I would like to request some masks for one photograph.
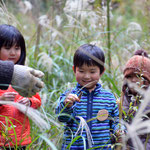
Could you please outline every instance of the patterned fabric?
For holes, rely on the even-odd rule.
[[[146,57],[137,55],[136,55],[132,57],[131,57],[126,64],[124,70],[124,77],[127,77],[128,75],[135,74],[139,74],[141,75],[150,81],[150,59]]]
[[[3,90],[7,89],[12,79],[13,72],[14,68],[14,66],[13,62],[9,61],[0,61],[0,89],[4,89]]]
[[[64,108],[64,104],[63,103],[69,91],[67,91],[60,96],[59,103],[56,109],[56,113],[60,115],[58,117],[59,121],[60,121],[65,123],[64,136],[62,148],[62,150],[66,150],[72,139],[75,138],[75,132],[76,134],[78,127],[78,123],[81,121],[76,117],[78,116],[83,117],[86,121],[90,119],[95,118],[92,120],[87,123],[91,133],[93,140],[94,144],[93,142],[92,148],[99,149],[103,148],[103,150],[107,149],[111,149],[111,142],[110,133],[112,132],[114,133],[118,127],[119,119],[119,112],[118,107],[116,103],[116,100],[113,94],[102,88],[100,84],[97,84],[95,90],[90,93],[87,89],[80,89],[82,88],[78,83],[77,86],[70,93],[79,95],[81,90],[83,92],[82,96],[80,100],[80,102],[75,102],[73,106],[69,108]],[[85,129],[84,129],[82,133],[83,134],[78,134],[78,138],[80,135],[81,137],[74,142],[71,147],[71,150],[77,150],[81,149],[83,150],[86,145],[86,149],[89,148],[88,145],[87,135]],[[97,120],[96,118],[98,111],[104,109],[108,111],[109,115],[109,116],[106,120],[102,121]],[[85,142],[82,141],[85,139]]]
[[[4,146],[8,147],[9,145],[12,147],[17,144],[17,145],[22,146],[26,145],[30,143],[31,143],[30,130],[30,125],[28,117],[13,106],[9,105],[1,105],[0,108],[0,146]],[[36,108],[40,107],[41,103],[41,99],[38,93],[30,98],[29,98],[31,102],[31,107],[36,109]],[[10,85],[9,88],[6,90],[0,90],[0,96],[7,92],[13,92],[17,93],[15,100],[15,102],[16,102],[20,101],[23,97],[18,94]],[[13,124],[13,128],[12,126]],[[16,138],[15,136],[16,134]]]

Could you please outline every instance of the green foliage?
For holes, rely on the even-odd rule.
[[[57,117],[55,114],[55,109],[59,96],[66,88],[69,83],[75,83],[74,72],[73,74],[72,67],[73,55],[75,51],[81,44],[88,43],[92,43],[98,45],[104,50],[106,58],[106,69],[105,73],[102,77],[102,84],[104,88],[108,88],[108,84],[109,82],[112,92],[116,95],[117,99],[121,94],[122,81],[123,77],[122,75],[124,66],[129,57],[132,56],[134,51],[139,48],[143,48],[148,51],[150,46],[149,29],[150,31],[149,15],[148,6],[150,6],[148,2],[141,1],[141,3],[137,0],[128,0],[124,1],[118,0],[113,0],[110,6],[110,44],[108,48],[107,41],[107,19],[106,6],[101,5],[102,0],[96,0],[95,3],[89,5],[81,11],[79,10],[74,10],[70,12],[64,12],[66,1],[57,0],[51,1],[46,0],[42,1],[38,0],[30,1],[33,5],[31,10],[29,10],[25,13],[21,12],[24,8],[18,4],[18,0],[12,1],[5,0],[6,8],[1,4],[0,17],[3,18],[0,23],[8,23],[17,26],[24,36],[26,41],[27,51],[27,64],[32,67],[40,70],[44,72],[45,76],[43,79],[45,86],[40,93],[42,101],[42,107],[38,110],[41,112],[48,118],[49,117],[57,122]],[[35,124],[31,121],[31,132],[32,142],[28,147],[28,149],[41,149],[46,150],[51,149],[60,149],[61,140],[63,133],[63,127],[60,122],[60,127],[56,127],[53,123],[49,122],[51,126],[50,130],[42,133]],[[142,30],[138,35],[132,30],[128,31],[130,22],[135,22],[141,26]],[[47,15],[47,18],[40,21],[39,16]],[[78,135],[67,148],[80,137]],[[108,60],[109,52],[112,58]],[[117,2],[117,8],[113,6]],[[110,61],[111,66],[107,67]],[[139,5],[143,2],[144,5]],[[86,14],[80,14],[84,12]],[[40,29],[38,28],[40,24]]]
[[[84,139],[83,140],[84,146],[85,149],[83,150],[86,150],[85,146],[86,148],[86,142],[84,137],[80,136],[76,136],[72,141],[67,147],[66,149],[70,149],[71,145],[80,138]]]

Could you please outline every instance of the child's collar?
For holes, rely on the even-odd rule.
[[[83,89],[83,85],[82,87],[78,82],[77,85],[77,89],[80,93],[80,91],[85,92],[83,91],[88,92],[90,92],[84,87]],[[96,92],[94,91],[99,91],[100,87],[101,89],[101,85],[102,84],[98,83],[97,82],[96,87],[93,91]]]

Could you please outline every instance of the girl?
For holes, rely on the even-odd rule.
[[[134,56],[130,58],[127,62],[125,66],[124,73],[124,83],[122,88],[123,98],[123,108],[126,113],[126,116],[123,116],[123,119],[130,124],[132,120],[136,113],[136,109],[133,108],[137,107],[137,109],[140,105],[141,101],[144,97],[144,95],[138,93],[137,90],[136,90],[128,85],[127,80],[135,84],[141,88],[145,90],[147,90],[150,85],[150,60],[146,51],[142,50],[137,50],[134,55]],[[149,134],[143,134],[145,135],[140,135],[140,138],[145,147],[145,150],[150,150],[150,141]],[[134,150],[135,149],[130,139],[127,143],[128,147],[130,150]],[[148,119],[150,119],[150,113],[147,113],[144,117],[143,115],[143,120]],[[150,102],[149,105],[145,108],[145,112],[150,110]]]
[[[25,149],[27,145],[31,143],[30,130],[30,126],[28,117],[13,106],[9,105],[0,105],[0,133],[1,131],[0,138],[0,147],[5,147],[6,150],[12,148],[10,149],[15,149],[16,146],[22,149]],[[0,60],[6,61],[11,61],[15,64],[23,65],[25,64],[26,52],[25,41],[22,35],[14,26],[8,25],[2,24],[4,25],[0,25]],[[8,90],[0,90],[0,100],[5,101],[13,101],[17,103],[23,104],[30,107],[36,108],[40,107],[41,103],[41,101],[40,97],[38,93],[30,98],[20,96],[12,87],[10,84]]]

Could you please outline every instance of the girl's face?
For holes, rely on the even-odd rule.
[[[13,61],[15,65],[20,58],[21,54],[21,47],[14,45],[11,47],[9,47],[5,46],[1,47],[0,52],[0,60],[6,61],[4,60]]]
[[[77,82],[82,86],[86,86],[84,87],[87,88],[89,91],[90,92],[94,90],[96,86],[97,83],[102,75],[101,73],[100,75],[100,70],[98,66],[88,66],[84,64],[83,66],[79,67],[73,68]]]
[[[145,78],[138,75],[134,75],[136,74],[127,76],[127,79],[131,82],[135,84],[136,84],[141,88],[147,89],[148,88],[150,84],[148,80]],[[138,93],[134,90],[135,89],[130,87],[129,90],[130,88],[130,90],[133,94]]]

